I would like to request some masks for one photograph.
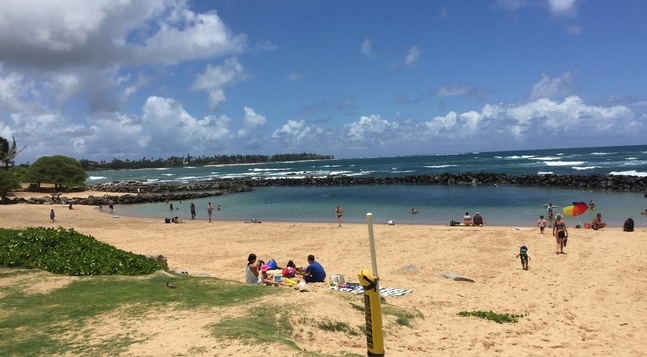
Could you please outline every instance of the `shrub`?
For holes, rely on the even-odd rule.
[[[0,229],[0,265],[40,269],[54,273],[76,276],[97,275],[137,275],[148,274],[164,268],[161,264],[147,257],[118,249],[106,243],[98,241],[93,237],[81,234],[71,229],[38,227],[16,230]]]

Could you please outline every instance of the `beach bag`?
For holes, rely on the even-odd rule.
[[[277,264],[275,260],[274,259],[270,259],[267,263],[268,267],[269,270],[273,270],[277,269]]]
[[[633,232],[634,230],[634,222],[632,218],[628,218],[624,223],[623,227],[623,231],[628,232]]]
[[[345,283],[345,280],[343,275],[341,274],[335,274],[329,277],[329,281],[331,286],[338,286]]]

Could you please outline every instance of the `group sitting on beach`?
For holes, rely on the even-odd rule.
[[[271,286],[287,286],[291,287],[307,283],[320,282],[324,282],[326,278],[326,274],[324,268],[315,260],[314,255],[308,255],[308,261],[309,265],[305,268],[297,267],[292,260],[288,261],[286,268],[279,267],[273,259],[266,263],[262,260],[257,259],[256,253],[249,254],[245,274],[245,279],[247,283]],[[302,278],[304,282],[300,282]]]

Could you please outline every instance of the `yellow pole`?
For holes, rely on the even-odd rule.
[[[365,318],[366,322],[367,356],[372,357],[380,357],[384,356],[384,344],[383,337],[382,316],[379,283],[379,278],[377,274],[377,266],[371,213],[367,213],[367,220],[369,232],[369,237],[373,270],[373,275],[368,269],[364,269],[359,272],[358,278],[364,289]]]

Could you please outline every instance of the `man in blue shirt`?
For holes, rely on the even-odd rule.
[[[308,255],[308,261],[309,265],[306,268],[304,272],[304,278],[307,283],[318,282],[325,282],[326,274],[324,269],[319,263],[315,261],[314,255]]]

